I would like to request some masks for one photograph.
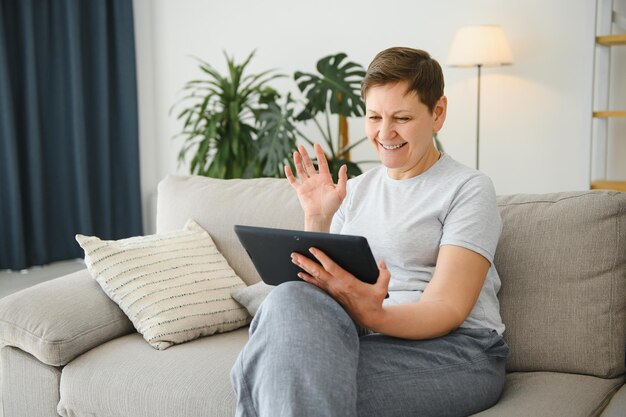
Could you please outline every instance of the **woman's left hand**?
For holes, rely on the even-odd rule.
[[[319,264],[303,255],[296,253],[291,254],[292,262],[304,270],[299,275],[303,280],[317,286],[325,291],[341,304],[352,318],[362,326],[371,329],[375,329],[377,321],[381,319],[383,308],[383,302],[388,292],[390,274],[382,260],[379,264],[379,274],[376,284],[370,284],[362,282],[337,264],[321,250],[311,247],[310,252],[318,260]]]

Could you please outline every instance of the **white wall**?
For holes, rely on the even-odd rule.
[[[145,201],[160,179],[172,172],[186,173],[184,166],[177,170],[176,156],[181,142],[170,139],[180,130],[180,124],[169,113],[185,82],[200,75],[192,56],[201,57],[222,71],[225,66],[222,50],[242,61],[252,49],[258,49],[250,70],[277,68],[290,75],[297,70],[313,70],[317,59],[343,50],[349,58],[366,66],[378,50],[399,45],[425,49],[441,62],[444,72],[449,106],[448,119],[440,135],[445,150],[458,160],[474,167],[476,116],[476,70],[469,68],[449,68],[445,64],[450,44],[457,29],[466,24],[492,23],[501,25],[508,37],[514,55],[515,65],[483,69],[481,101],[481,170],[493,178],[498,194],[525,192],[540,193],[588,188],[589,183],[594,2],[587,0],[532,0],[518,1],[496,0],[464,0],[375,2],[367,0],[322,0],[303,2],[288,0],[243,1],[171,0],[135,0],[143,187]],[[375,153],[364,144],[352,159],[375,159]],[[362,121],[351,122],[351,138],[363,136]],[[280,89],[297,89],[291,80],[275,84]]]
[[[616,118],[608,121],[609,132],[608,137],[607,174],[608,178],[626,180],[626,118]],[[609,101],[609,108],[613,110],[626,110],[626,46],[611,47],[611,57]],[[613,33],[626,33],[626,0],[613,0],[614,4],[614,9],[622,16],[619,20],[619,25],[613,24],[612,29]]]

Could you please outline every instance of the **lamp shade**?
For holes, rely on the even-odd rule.
[[[454,38],[447,60],[448,66],[495,66],[513,64],[513,57],[507,39],[501,27],[497,25],[470,25],[462,27],[458,30]]]

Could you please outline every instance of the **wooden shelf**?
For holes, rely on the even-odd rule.
[[[594,111],[593,113],[593,117],[596,118],[625,118],[626,116],[626,111]]]
[[[620,34],[616,35],[612,35],[596,36],[596,43],[607,46],[622,45],[626,45],[626,34]]]
[[[592,181],[591,185],[591,189],[615,190],[623,192],[626,192],[626,181],[616,181],[600,180]]]

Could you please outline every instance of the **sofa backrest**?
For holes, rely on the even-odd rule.
[[[268,178],[223,180],[196,176],[180,176],[170,175],[159,183],[157,203],[157,233],[166,231],[182,229],[187,219],[194,219],[210,234],[217,247],[238,275],[249,285],[257,282],[261,279],[232,229],[235,224],[239,224],[302,230],[304,223],[303,214],[296,196],[291,187],[285,179]]]
[[[626,348],[626,194],[606,191],[586,191],[545,195],[518,195],[497,197],[503,223],[503,232],[496,252],[495,263],[502,279],[502,287],[499,294],[502,317],[507,327],[505,338],[513,351],[508,363],[508,371],[553,371],[579,373],[611,378],[623,373]],[[169,176],[158,185],[157,232],[181,229],[189,218],[193,218],[210,233],[218,248],[241,278],[249,284],[256,283],[260,278],[232,230],[234,223],[295,229],[303,229],[303,215],[294,192],[285,179],[220,180],[193,176]]]
[[[497,197],[503,223],[503,229],[494,260],[503,284],[499,293],[502,317],[507,327],[505,338],[511,348],[512,355],[508,362],[508,371],[556,371],[587,374],[602,377],[614,377],[624,373],[626,345],[626,193],[607,191],[585,191],[538,195],[515,195]]]

